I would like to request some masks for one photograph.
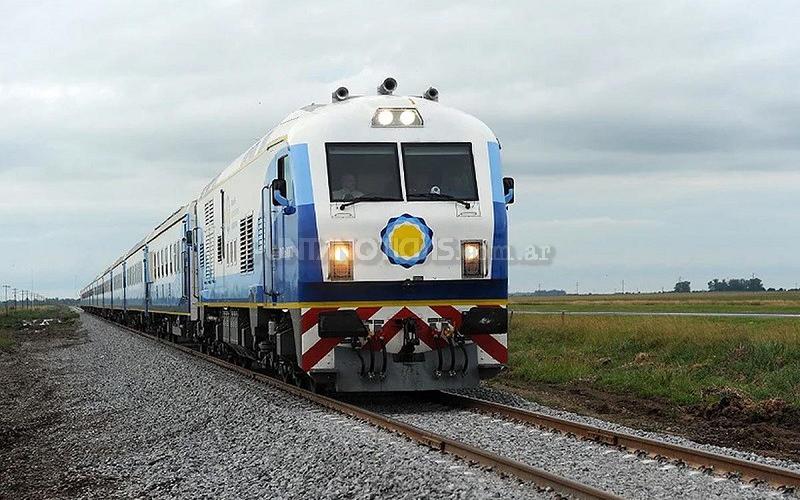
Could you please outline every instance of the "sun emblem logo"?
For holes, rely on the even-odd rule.
[[[432,242],[433,230],[425,223],[424,219],[407,214],[403,214],[397,217],[390,218],[387,224],[381,231],[381,250],[385,253],[392,264],[399,265],[405,268],[409,268],[417,264],[424,262],[432,250]]]

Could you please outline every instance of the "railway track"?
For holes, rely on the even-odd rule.
[[[788,491],[797,491],[800,487],[800,474],[790,470],[666,442],[602,428],[503,404],[451,393],[439,392],[432,397],[436,403],[496,415],[502,418],[560,432],[612,446],[624,448],[634,452],[643,452],[654,457],[663,457],[680,461],[688,465],[718,474],[739,476],[742,480],[764,482]]]
[[[399,434],[411,440],[431,448],[490,468],[500,473],[531,482],[544,489],[549,489],[560,495],[583,499],[620,499],[617,495],[594,487],[491,452],[426,430],[368,410],[352,404],[337,400],[284,382],[268,375],[251,370],[201,352],[186,345],[174,343],[103,318],[96,317],[117,327],[148,339],[174,348],[256,381],[295,395],[342,414],[353,417],[385,430]]]

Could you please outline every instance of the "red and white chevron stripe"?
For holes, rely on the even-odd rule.
[[[434,334],[429,325],[431,319],[447,319],[458,328],[461,320],[461,312],[468,310],[471,306],[434,305],[430,306],[399,306],[344,308],[332,307],[306,308],[301,310],[302,360],[302,368],[306,371],[335,369],[333,349],[342,341],[338,338],[320,338],[317,333],[318,320],[320,312],[341,309],[355,309],[361,320],[384,320],[380,335],[390,353],[398,352],[402,345],[402,335],[397,335],[402,329],[400,323],[394,319],[417,318],[417,334],[421,341],[419,351],[436,349]],[[506,364],[508,360],[507,341],[507,334],[490,335],[490,334],[470,336],[478,348],[478,365],[489,365]]]

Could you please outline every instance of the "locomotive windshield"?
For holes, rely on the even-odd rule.
[[[412,144],[402,144],[403,160],[407,195],[408,201],[435,200],[445,197],[460,200],[478,200],[477,189],[471,146],[469,143],[428,143]]]
[[[399,171],[399,164],[396,144],[392,143],[327,143],[326,147],[330,196],[332,202],[345,202],[360,199],[367,201],[402,201]]]

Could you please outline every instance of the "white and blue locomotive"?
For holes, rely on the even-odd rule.
[[[469,387],[499,372],[507,362],[507,205],[513,202],[513,179],[502,177],[499,142],[489,128],[476,118],[438,103],[438,92],[432,88],[420,97],[393,95],[397,81],[387,77],[374,96],[351,96],[344,86],[333,93],[331,104],[306,106],[288,116],[211,181],[197,197],[169,217],[81,291],[81,305],[86,310],[175,340],[199,343],[206,350],[275,372],[295,383],[342,392],[407,391]]]

